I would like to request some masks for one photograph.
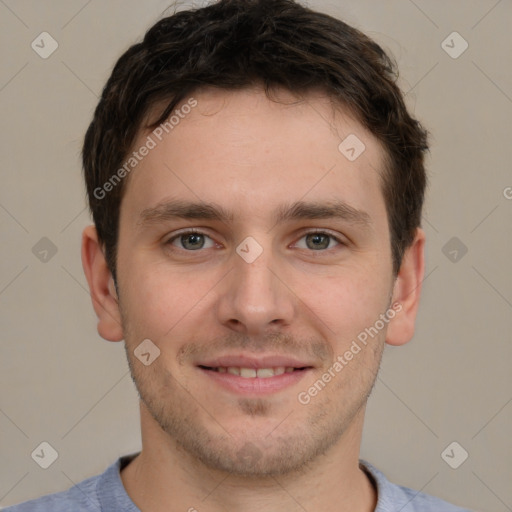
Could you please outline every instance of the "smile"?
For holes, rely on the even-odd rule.
[[[200,365],[196,367],[212,382],[208,386],[218,386],[226,391],[239,395],[252,396],[256,396],[269,395],[297,385],[313,368],[309,367],[270,366],[266,367],[253,368],[241,366],[208,366]]]
[[[247,379],[256,378],[260,378],[264,379],[296,371],[304,370],[305,368],[284,367],[284,366],[264,368],[252,368],[229,366],[231,367],[225,367],[221,366],[212,368],[210,367],[200,366],[201,368],[223,374],[227,374],[239,376]]]

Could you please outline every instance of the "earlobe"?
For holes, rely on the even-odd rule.
[[[95,227],[91,225],[85,228],[82,235],[82,264],[89,286],[92,303],[98,319],[98,332],[100,336],[109,341],[121,341],[123,338],[123,334],[117,293],[111,273],[109,269],[101,246],[98,240],[97,232]]]
[[[389,324],[386,336],[386,342],[391,345],[399,346],[404,344],[411,340],[413,336],[424,274],[424,257],[425,235],[424,231],[420,228],[418,228],[414,239],[411,245],[405,251],[399,271],[393,289],[392,304],[400,304],[400,310]]]

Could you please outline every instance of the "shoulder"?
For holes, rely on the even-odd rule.
[[[120,468],[130,460],[134,455],[122,457],[115,462],[102,473],[84,480],[65,491],[50,494],[3,509],[3,512],[70,512],[97,512],[103,509],[133,511],[138,510],[130,501],[122,485],[120,474]]]
[[[377,487],[378,493],[378,500],[375,512],[393,512],[396,510],[403,512],[471,512],[469,509],[457,506],[435,497],[406,487],[394,484],[388,481],[385,475],[368,462],[361,460],[360,463],[361,468],[373,479]]]
[[[3,512],[68,512],[71,510],[78,512],[85,512],[101,510],[97,496],[96,490],[100,475],[85,480],[65,491],[51,494],[3,509]]]

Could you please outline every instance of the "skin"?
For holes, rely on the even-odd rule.
[[[320,92],[311,92],[300,101],[285,90],[278,91],[279,102],[273,102],[257,87],[234,92],[205,89],[193,94],[198,104],[138,165],[129,178],[121,207],[117,266],[118,286],[117,294],[93,225],[83,232],[82,259],[98,321],[98,333],[110,342],[124,340],[132,374],[140,395],[142,451],[120,474],[129,496],[142,511],[197,510],[201,512],[232,510],[289,511],[330,509],[367,512],[375,509],[377,497],[371,481],[357,465],[366,403],[376,377],[385,343],[401,346],[412,338],[424,269],[424,232],[419,228],[397,275],[393,274],[388,222],[380,182],[384,151],[379,142],[340,106],[336,107]],[[198,361],[224,354],[293,355],[314,367],[292,386],[264,396],[242,395],[222,388],[196,366]],[[377,321],[396,302],[401,310],[306,406],[297,400],[298,393],[308,390],[351,345],[356,336]],[[225,220],[177,218],[141,223],[141,213],[169,200],[216,204],[233,215]],[[299,201],[327,205],[340,200],[366,216],[366,224],[349,218],[294,218],[278,221],[275,210]],[[355,133],[367,148],[351,163],[337,148],[347,135]],[[160,356],[148,366],[142,365],[133,352],[148,337],[160,349]],[[256,260],[248,264],[235,250],[248,235],[255,239],[263,251]],[[191,250],[178,235],[191,227],[207,236],[191,239],[203,249]],[[133,147],[142,145],[149,132],[142,132]],[[326,233],[323,237],[306,236],[312,232]]]

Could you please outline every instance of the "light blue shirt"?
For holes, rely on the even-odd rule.
[[[125,491],[119,471],[136,455],[129,455],[119,459],[100,475],[92,477],[81,482],[66,491],[52,494],[3,509],[7,512],[140,512]],[[378,495],[378,500],[375,512],[470,512],[469,510],[453,505],[434,497],[389,482],[383,474],[368,462],[361,460],[360,465],[375,483]],[[198,503],[196,509],[202,508]]]

